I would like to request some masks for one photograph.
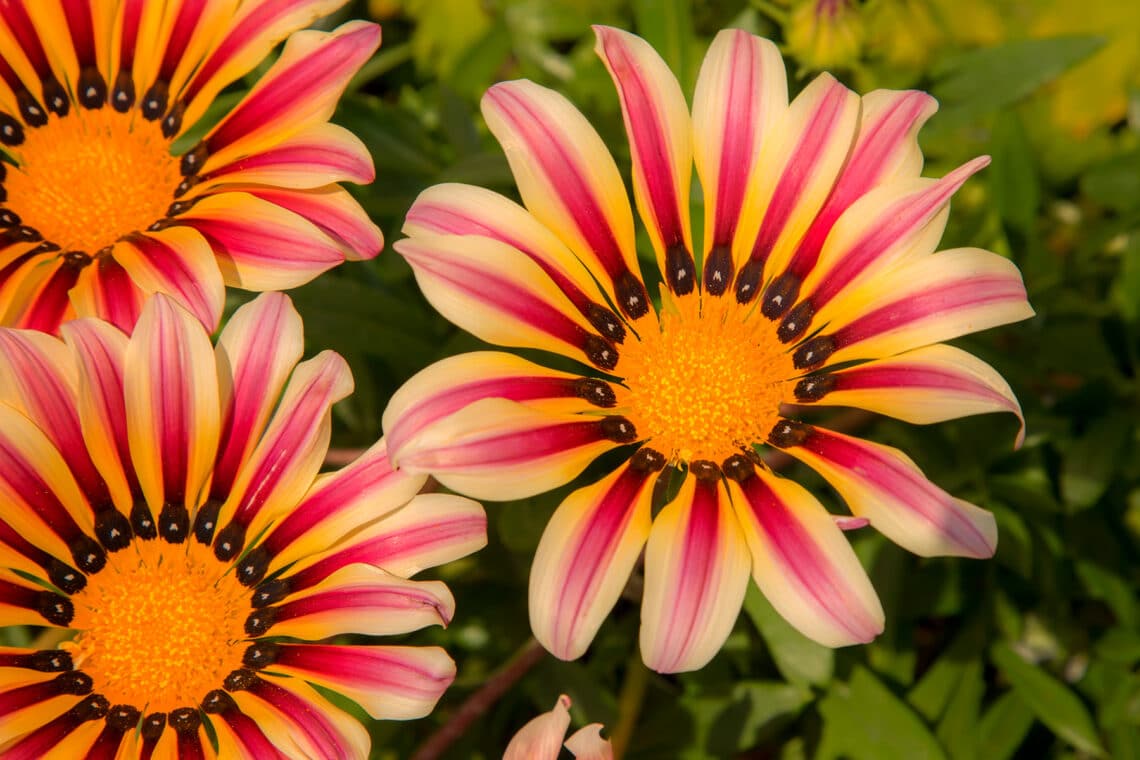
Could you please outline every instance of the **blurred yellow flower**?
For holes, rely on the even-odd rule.
[[[841,68],[850,68],[858,59],[862,50],[865,33],[864,23],[859,9],[847,0],[805,0],[796,4],[791,10],[784,27],[785,49],[790,56],[799,61],[803,69],[814,70]]]

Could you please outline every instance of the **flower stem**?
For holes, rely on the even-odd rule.
[[[490,709],[516,682],[545,657],[546,651],[532,636],[512,657],[508,662],[486,680],[483,686],[468,696],[447,722],[415,751],[410,760],[437,760],[473,723]]]
[[[650,672],[642,662],[640,654],[636,649],[629,662],[618,700],[618,719],[610,736],[615,760],[621,760],[627,749],[637,723],[648,686]]]

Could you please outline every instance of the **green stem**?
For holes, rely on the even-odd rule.
[[[641,661],[640,655],[636,650],[629,663],[618,700],[618,719],[611,734],[611,741],[615,760],[621,760],[627,749],[637,723],[648,686],[650,672]]]

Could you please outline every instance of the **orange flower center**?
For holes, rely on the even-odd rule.
[[[37,230],[44,239],[58,245],[64,252],[79,251],[94,255],[128,233],[143,230],[164,216],[173,199],[173,192],[181,179],[179,163],[170,153],[170,142],[161,133],[160,121],[147,121],[136,112],[121,114],[108,106],[97,110],[78,110],[63,118],[52,117],[45,126],[25,130],[25,142],[12,150],[18,166],[10,168],[3,185],[9,194],[5,205],[21,217],[22,223]]]
[[[631,337],[621,349],[617,373],[624,377],[625,388],[619,390],[618,406],[635,426],[640,438],[675,463],[708,460],[718,463],[764,439],[778,419],[785,384],[799,375],[785,346],[778,341],[771,324],[750,306],[739,306],[731,296],[718,298],[694,294],[668,300],[659,318],[659,329],[643,329],[637,340]]]
[[[76,611],[71,626],[80,632],[69,645],[76,666],[92,677],[95,691],[105,696],[111,704],[128,704],[148,712],[167,712],[182,707],[196,707],[209,691],[220,688],[225,677],[240,666],[246,645],[244,623],[250,611],[250,592],[214,556],[210,548],[193,541],[175,545],[159,540],[134,540],[127,548],[108,555],[107,565],[90,579],[86,588],[71,597]]]

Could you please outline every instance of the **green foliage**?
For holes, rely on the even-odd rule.
[[[994,162],[956,197],[943,247],[977,245],[1012,257],[1022,268],[1037,318],[960,341],[1003,372],[1024,405],[1029,436],[1021,451],[1010,450],[1015,426],[1001,415],[921,428],[880,420],[866,434],[906,450],[943,488],[995,511],[1002,536],[993,561],[916,558],[863,530],[852,535],[887,610],[887,630],[874,644],[832,652],[808,641],[786,624],[754,588],[726,649],[699,673],[651,677],[634,705],[620,702],[636,661],[638,578],[584,658],[574,664],[542,660],[454,744],[448,757],[498,757],[511,734],[564,691],[573,696],[575,725],[601,720],[610,732],[632,720],[627,758],[718,757],[905,759],[1140,757],[1140,613],[1136,601],[1140,548],[1140,143],[1137,90],[1127,91],[1133,117],[1107,116],[1079,137],[1051,116],[1069,71],[1095,57],[1116,30],[1111,22],[1067,36],[1034,33],[1034,3],[972,0],[913,56],[890,46],[909,30],[897,21],[925,14],[936,21],[959,5],[931,0],[879,0],[852,5],[870,26],[866,45],[840,74],[861,91],[904,83],[934,91],[943,107],[921,136],[931,177],[977,154],[990,153]],[[514,193],[506,163],[479,116],[479,96],[494,81],[525,76],[563,91],[584,111],[628,169],[628,153],[612,88],[593,52],[592,23],[612,23],[646,36],[677,72],[689,94],[707,43],[721,26],[737,24],[780,40],[789,2],[646,0],[539,3],[528,0],[369,3],[384,16],[384,46],[335,117],[366,141],[378,166],[375,185],[353,189],[391,241],[398,239],[402,215],[419,191],[438,181],[464,181]],[[389,247],[375,262],[346,265],[293,294],[305,318],[311,351],[331,347],[347,356],[357,377],[357,393],[341,412],[334,445],[361,446],[377,436],[385,400],[404,380],[431,361],[478,345],[427,307],[406,264]],[[404,757],[453,717],[460,704],[529,640],[526,599],[529,563],[543,525],[564,491],[520,503],[488,505],[491,546],[459,567],[441,570],[459,602],[453,627],[408,637],[408,641],[444,645],[459,663],[459,678],[432,716],[414,723],[373,725],[378,757]],[[792,60],[793,91],[808,81]],[[366,15],[363,1],[345,13]]]

